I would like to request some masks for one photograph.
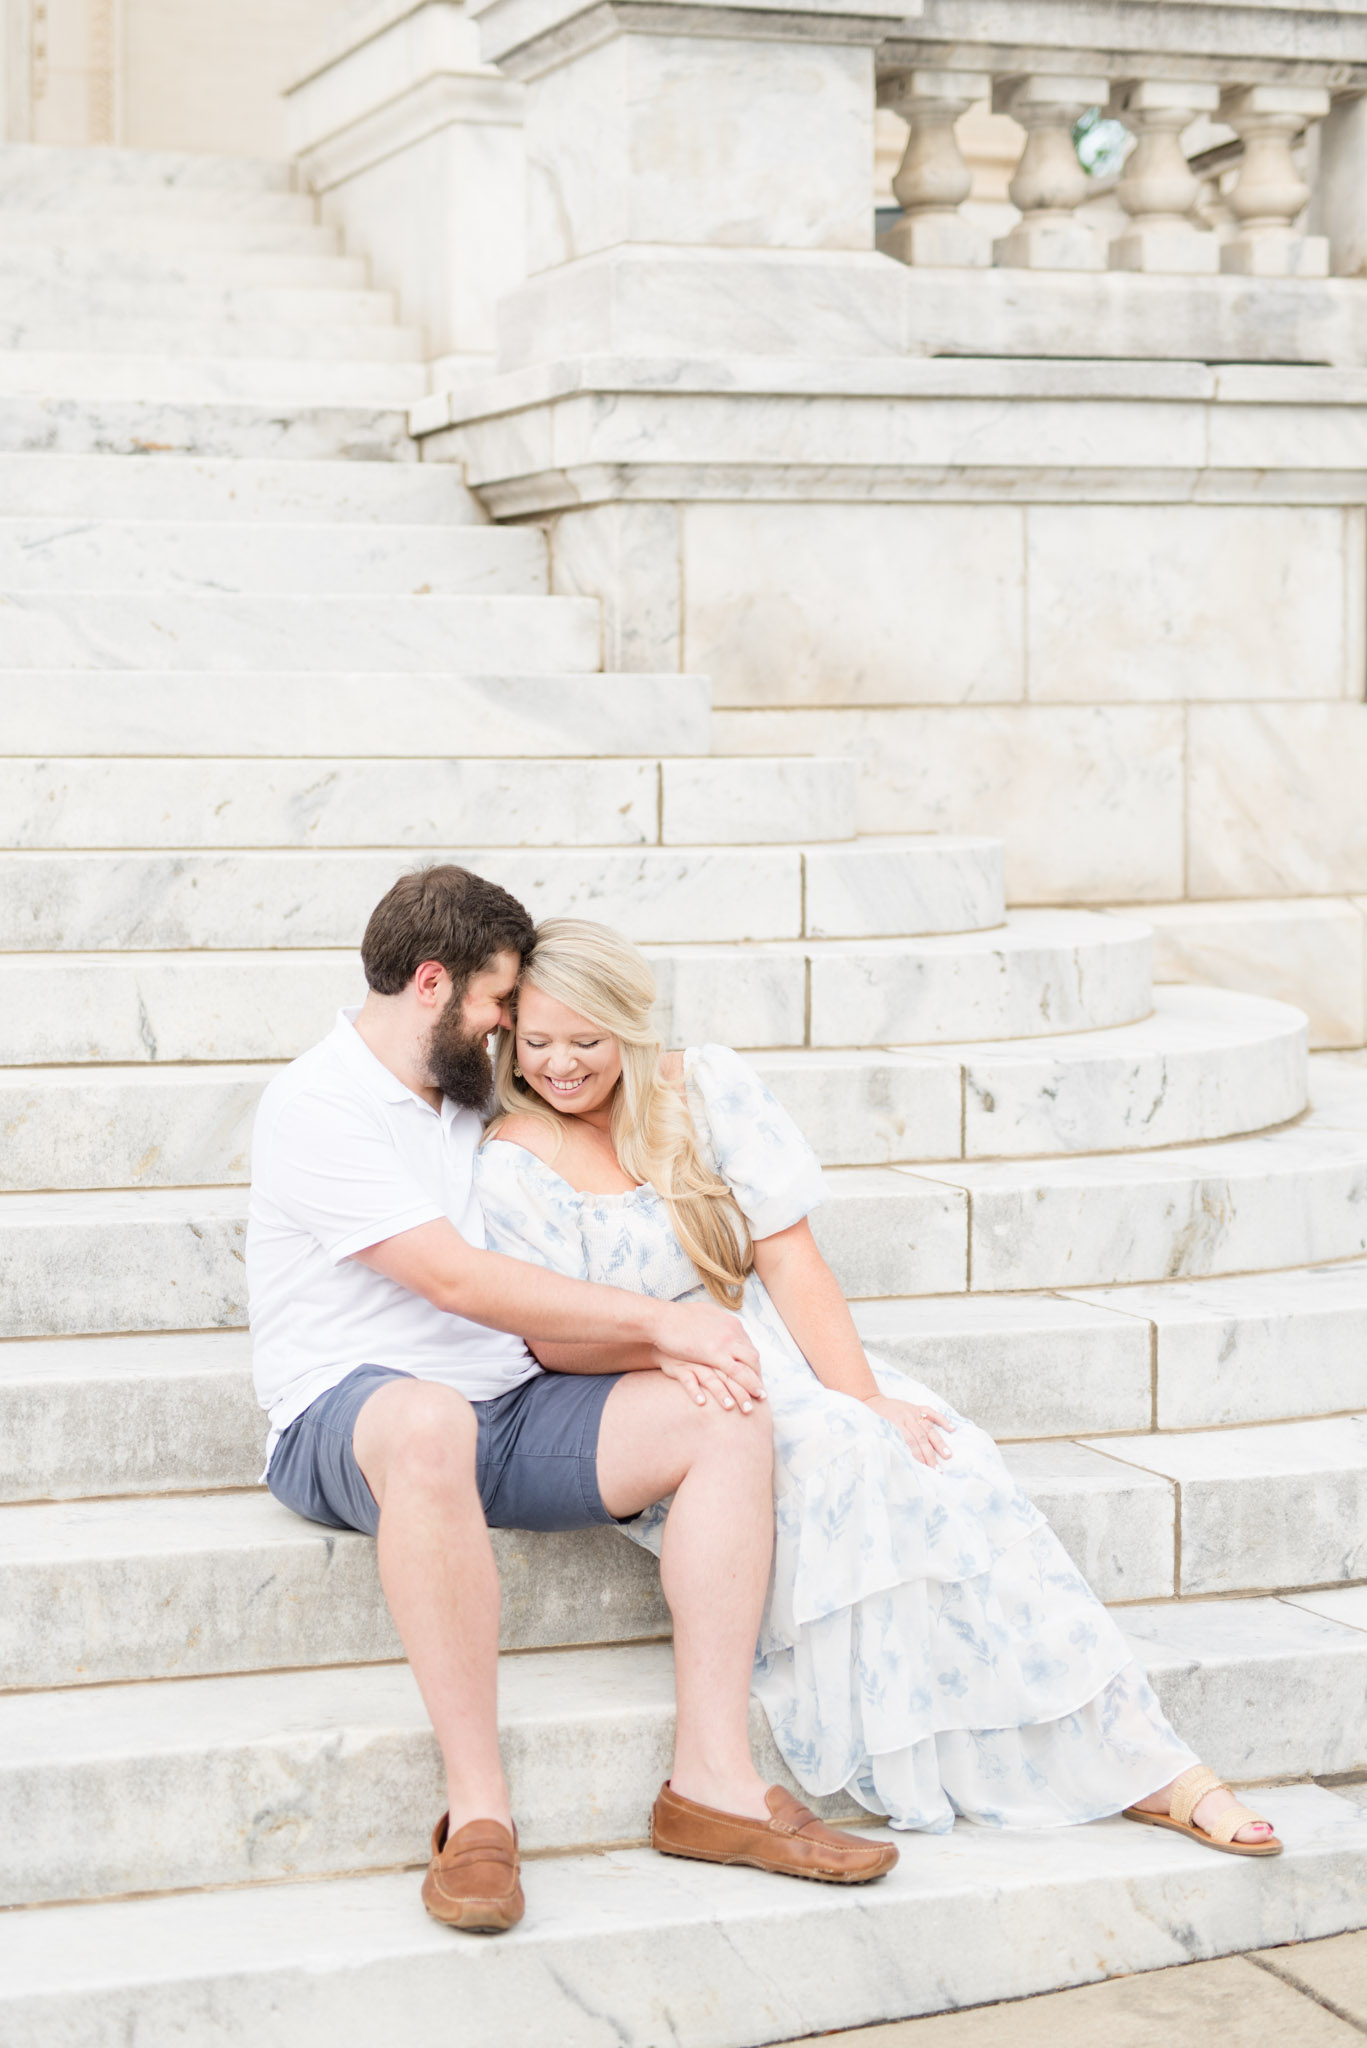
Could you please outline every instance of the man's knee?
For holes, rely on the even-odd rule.
[[[353,1438],[355,1456],[376,1498],[382,1502],[384,1490],[398,1483],[409,1493],[429,1492],[448,1497],[463,1486],[474,1484],[478,1424],[472,1404],[454,1388],[417,1379],[392,1380],[372,1396],[358,1416]]]
[[[710,1395],[705,1406],[694,1406],[692,1411],[695,1427],[695,1457],[724,1460],[744,1468],[761,1468],[767,1475],[773,1463],[773,1432],[771,1411],[767,1401],[756,1401],[748,1414],[735,1409],[725,1411]]]

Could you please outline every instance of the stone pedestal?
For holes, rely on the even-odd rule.
[[[896,272],[873,254],[873,47],[897,13],[874,6],[732,10],[697,6],[690,0],[612,0],[581,13],[575,0],[548,0],[532,12],[517,0],[483,0],[477,7],[485,56],[526,87],[528,284],[502,308],[500,360],[508,365],[612,348],[699,353],[884,353],[901,348]]]
[[[321,195],[323,218],[342,225],[349,250],[369,256],[374,284],[397,292],[402,319],[427,329],[434,389],[465,382],[494,366],[497,304],[524,275],[522,89],[482,62],[477,29],[459,0],[380,0],[379,5],[349,18],[287,97],[291,138],[306,182]]]

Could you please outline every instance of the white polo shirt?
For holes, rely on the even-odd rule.
[[[483,1128],[479,1116],[444,1099],[439,1113],[412,1092],[370,1051],[353,1026],[358,1010],[343,1010],[332,1033],[273,1080],[264,1091],[254,1129],[246,1258],[256,1391],[276,1434],[359,1364],[383,1365],[454,1386],[473,1401],[503,1394],[541,1371],[521,1339],[454,1316],[356,1261],[351,1254],[444,1215],[474,1248],[485,1248],[483,1221],[473,1189],[472,1164]]]

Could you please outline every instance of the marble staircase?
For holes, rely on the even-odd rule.
[[[713,754],[704,677],[602,673],[596,605],[550,594],[540,530],[494,526],[450,466],[417,463],[403,408],[424,379],[422,352],[279,167],[226,160],[0,148],[0,1379],[0,2036],[7,2048],[366,2042],[461,2017],[466,2041],[734,2048],[1336,1930],[1361,1921],[1367,1814],[1314,1782],[1367,1770],[1367,1068],[1307,1054],[1303,1017],[1280,1002],[1152,982],[1150,932],[1134,918],[1063,909],[1004,911],[1001,844],[985,837],[857,836],[847,761]],[[1117,1821],[1066,1835],[909,1838],[893,1879],[851,1895],[659,1860],[638,1846],[672,1733],[668,1623],[652,1561],[608,1530],[564,1538],[502,1532],[505,1743],[529,1862],[529,1921],[500,1944],[463,1941],[423,1920],[413,1872],[440,1799],[436,1754],[379,1593],[370,1541],[302,1523],[256,1485],[265,1426],[251,1398],[241,1257],[251,1118],[262,1085],[359,994],[358,927],[394,874],[433,855],[467,859],[543,912],[573,910],[622,925],[653,954],[670,1037],[735,1041],[810,1132],[830,1173],[817,1227],[869,1343],[981,1419],[1107,1600],[1190,1738],[1235,1780],[1302,1780],[1268,1796],[1289,1846],[1277,1864],[1246,1865]]]

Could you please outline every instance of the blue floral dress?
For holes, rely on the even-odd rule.
[[[869,1363],[885,1395],[938,1409],[956,1423],[949,1462],[933,1471],[916,1461],[897,1430],[855,1398],[825,1389],[807,1364],[759,1278],[747,1280],[741,1317],[760,1354],[775,1433],[776,1554],[755,1662],[754,1688],[793,1775],[813,1796],[844,1792],[897,1827],[947,1832],[956,1816],[1006,1828],[1080,1823],[1115,1812],[1164,1784],[1196,1760],[1170,1727],[1120,1631],[1006,1468],[993,1441],[929,1389],[871,1356]],[[649,1184],[615,1195],[581,1194],[521,1145],[495,1139],[478,1153],[475,1178],[490,1247],[564,1274],[672,1300],[705,1298],[662,1200]],[[789,1228],[822,1201],[821,1167],[797,1127],[736,1052],[713,1044],[685,1053],[686,1092],[702,1147],[731,1188],[757,1240]],[[625,1534],[659,1554],[668,1501],[622,1525]]]

